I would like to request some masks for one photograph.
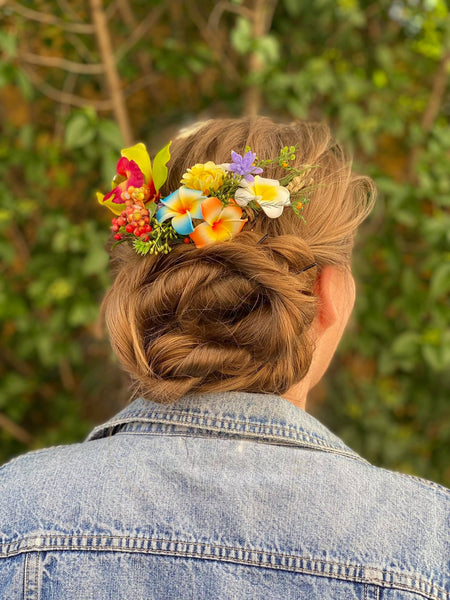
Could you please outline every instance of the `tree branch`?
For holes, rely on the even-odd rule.
[[[30,433],[18,425],[3,413],[0,413],[0,427],[6,431],[15,439],[27,445],[31,445],[33,438]]]
[[[71,73],[84,74],[99,74],[104,72],[104,65],[100,63],[98,64],[88,64],[80,63],[68,60],[61,57],[44,56],[31,53],[25,52],[20,54],[20,57],[28,63],[55,68],[60,68]]]
[[[93,25],[84,23],[78,23],[68,22],[64,20],[47,13],[37,11],[27,8],[16,2],[11,2],[9,6],[13,11],[29,20],[57,26],[65,31],[70,31],[76,33],[92,34],[95,31]]]
[[[4,345],[4,346],[0,348],[0,356],[3,361],[10,367],[22,375],[26,378],[32,377],[34,371],[32,367],[13,352],[8,346]]]
[[[235,5],[230,2],[225,1],[221,1],[216,4],[209,17],[208,22],[208,26],[214,29],[217,29],[220,20],[224,12],[232,12],[251,20],[253,16],[253,12],[248,7],[241,5]]]
[[[67,358],[62,358],[58,364],[58,368],[62,384],[67,391],[71,392],[75,391],[76,387],[76,379],[73,372],[71,365]]]
[[[27,239],[22,230],[17,223],[12,223],[10,227],[12,244],[15,248],[23,264],[27,264],[30,260],[31,253],[29,245]]]
[[[58,112],[59,112],[59,118],[55,120],[55,138],[62,139],[64,134],[64,122],[70,111],[70,105],[66,102],[61,102]],[[72,95],[75,89],[76,84],[78,75],[74,73],[68,73],[63,84],[62,93]]]
[[[123,45],[118,48],[115,54],[116,60],[117,61],[121,60],[125,55],[134,45],[140,41],[151,27],[154,26],[157,21],[162,15],[166,8],[164,4],[161,4],[156,7],[148,14],[144,20],[137,24],[132,13],[128,11],[128,7],[123,7],[121,11],[122,14],[127,14],[127,24],[133,32]],[[119,8],[120,10],[123,4],[119,1]]]
[[[105,14],[108,21],[114,14],[118,8],[119,0],[115,0],[109,4],[105,9]]]
[[[254,0],[251,21],[253,39],[257,39],[267,34],[270,29],[274,13],[278,0]],[[258,114],[260,110],[262,102],[262,94],[260,86],[256,83],[248,85],[244,95],[244,114],[250,116],[254,116]],[[251,74],[258,74],[263,68],[261,57],[256,51],[252,51],[249,55],[248,60],[248,72]]]
[[[433,81],[432,88],[427,106],[424,112],[421,123],[423,129],[426,133],[430,131],[439,112],[443,101],[448,78],[447,65],[450,64],[450,51],[447,51],[443,56],[434,76]]]
[[[142,77],[132,83],[123,89],[123,94],[127,97],[131,96],[149,85],[156,83],[159,77],[153,73],[149,73],[149,74]]]
[[[231,81],[235,81],[239,79],[240,75],[237,69],[224,50],[222,41],[218,35],[208,27],[208,23],[194,0],[185,0],[189,15],[194,23],[197,27],[201,35],[214,54],[217,61],[221,66]]]
[[[75,33],[66,32],[66,36],[67,41],[71,43],[75,50],[77,51],[81,58],[83,58],[90,63],[92,63],[94,59],[94,55],[80,38]]]
[[[57,102],[79,107],[84,107],[87,105],[93,106],[96,110],[105,111],[111,110],[113,105],[111,100],[103,100],[87,99],[80,96],[64,92],[48,84],[44,81],[31,69],[24,67],[22,67],[38,90],[44,95]]]
[[[59,7],[63,13],[66,13],[76,20],[80,19],[80,17],[73,8],[67,0],[56,0]]]
[[[133,140],[132,132],[128,114],[117,68],[114,58],[113,49],[106,19],[102,4],[102,0],[90,0],[90,3],[97,41],[100,51],[110,95],[114,113],[124,141],[126,145],[131,145]]]
[[[61,104],[79,107],[84,107],[89,105],[100,111],[108,111],[113,109],[112,100],[104,100],[88,99],[65,91],[70,85],[69,81],[64,86],[62,91],[48,84],[34,72],[30,69],[24,67],[24,70],[38,90],[44,95],[53,100]],[[159,78],[156,74],[152,73],[135,81],[124,88],[122,92],[125,97],[129,97],[143,89],[149,85],[155,84]]]
[[[421,125],[424,133],[428,135],[438,115],[445,96],[445,91],[448,79],[447,69],[450,62],[450,51],[444,52],[444,54],[434,74],[431,90],[427,105],[421,119]],[[407,166],[407,170],[409,177],[413,182],[417,181],[416,166],[418,159],[422,150],[420,146],[416,145],[411,150]]]

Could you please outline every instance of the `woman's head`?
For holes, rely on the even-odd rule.
[[[104,301],[103,309],[113,348],[123,366],[132,376],[139,394],[154,401],[170,403],[186,393],[235,390],[282,394],[303,378],[310,367],[315,344],[310,328],[318,309],[314,286],[319,270],[327,265],[349,267],[354,237],[358,226],[370,212],[374,196],[371,180],[354,174],[326,126],[308,123],[283,125],[261,118],[210,121],[189,135],[180,136],[172,144],[168,178],[163,196],[178,188],[183,174],[194,164],[212,161],[218,164],[228,162],[232,150],[242,154],[248,145],[261,160],[276,157],[283,146],[297,146],[294,167],[313,166],[308,176],[314,178],[310,201],[303,209],[304,222],[292,211],[285,210],[280,218],[272,219],[260,212],[247,222],[242,232],[230,241],[199,248],[183,244],[176,246],[169,254],[141,257],[124,243],[112,251],[115,280]],[[264,177],[279,179],[285,174],[277,165],[264,170]],[[298,177],[288,186],[292,194],[306,182]],[[314,262],[317,267],[302,271]]]

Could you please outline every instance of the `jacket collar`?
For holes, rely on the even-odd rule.
[[[154,403],[141,398],[136,400],[104,424],[95,428],[88,437],[86,441],[107,437],[126,427],[128,432],[135,426],[142,432],[156,424],[176,427],[187,433],[198,433],[221,436],[235,436],[272,444],[303,447],[343,455],[363,462],[367,462],[352,450],[339,438],[312,416],[281,397],[268,394],[257,394],[241,392],[227,392],[185,396],[175,403],[170,405]]]

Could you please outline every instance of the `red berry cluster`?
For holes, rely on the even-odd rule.
[[[149,241],[149,234],[152,230],[150,223],[150,215],[149,210],[145,208],[144,203],[148,196],[148,187],[136,188],[130,186],[127,191],[122,193],[121,196],[125,203],[126,209],[121,212],[120,216],[112,219],[112,230],[114,234],[114,239],[119,241],[131,234],[139,238],[143,241]]]

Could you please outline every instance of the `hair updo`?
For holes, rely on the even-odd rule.
[[[266,117],[209,121],[189,135],[180,136],[172,142],[168,181],[162,191],[164,196],[179,187],[181,178],[189,167],[209,160],[219,164],[228,161],[232,150],[242,154],[248,144],[261,160],[275,158],[283,146],[297,146],[295,166],[313,165],[314,189],[303,212],[306,224],[290,210],[285,210],[280,218],[270,219],[261,211],[233,240],[200,248],[184,244],[176,245],[169,254],[140,256],[126,244],[117,245],[112,252],[114,282],[104,299],[102,307],[112,346],[121,364],[130,373],[139,395],[157,402],[173,402],[186,393],[237,390],[251,392],[282,394],[306,375],[311,363],[314,345],[309,330],[318,306],[312,288],[321,267],[328,264],[349,266],[356,229],[372,209],[375,194],[372,181],[351,171],[342,150],[333,139],[326,125],[311,123],[276,124]],[[265,168],[264,177],[280,179],[285,173],[275,165]],[[315,262],[319,267],[298,273],[305,267]],[[288,186],[292,194],[296,188],[296,179]]]

